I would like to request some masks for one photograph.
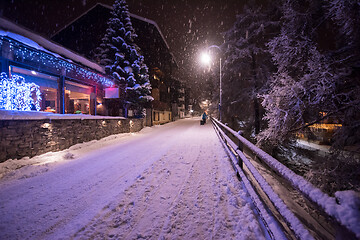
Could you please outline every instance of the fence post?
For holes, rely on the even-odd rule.
[[[239,167],[242,169],[243,169],[243,162],[240,156],[238,155],[237,154],[237,159]]]
[[[239,139],[238,141],[238,148],[242,153],[243,151],[243,144]]]

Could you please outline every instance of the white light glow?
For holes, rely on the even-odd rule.
[[[42,123],[42,128],[49,128],[50,127],[50,123],[44,123],[43,125]]]
[[[0,109],[13,110],[28,111],[35,110],[39,111],[40,109],[41,96],[40,87],[34,83],[29,83],[25,82],[25,78],[14,74],[9,79],[4,72],[0,74]]]
[[[36,71],[32,71],[30,72],[34,75],[37,75],[37,72]]]
[[[209,65],[211,61],[211,58],[209,54],[205,52],[204,51],[201,55],[201,62],[205,65]]]

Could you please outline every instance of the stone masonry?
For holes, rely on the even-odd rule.
[[[75,144],[103,138],[115,134],[141,131],[140,130],[144,127],[144,123],[143,119],[122,119],[53,119],[31,120],[0,120],[0,162],[4,162],[8,159],[19,159],[26,156],[30,157],[52,151],[58,151],[66,149]]]

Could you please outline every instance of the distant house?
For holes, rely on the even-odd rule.
[[[172,110],[172,106],[177,107],[172,103],[178,103],[179,99],[174,91],[179,91],[171,86],[181,83],[172,76],[178,67],[174,57],[170,51],[167,43],[157,24],[153,21],[130,13],[132,24],[138,36],[134,42],[141,48],[141,52],[149,69],[150,80],[152,85],[152,95],[154,100],[148,108],[147,113],[147,125],[160,124],[171,121],[177,117],[173,114],[178,114],[178,110]],[[111,15],[110,14],[112,7],[102,4],[97,4],[58,32],[53,35],[52,39],[66,47],[80,53],[89,58],[94,58],[94,50],[99,46],[107,28],[107,22]],[[93,60],[98,61],[98,59]]]
[[[17,96],[23,104],[28,104],[20,98],[29,98],[31,102],[38,101],[39,107],[37,110],[63,114],[70,114],[79,113],[93,115],[107,115],[110,109],[106,106],[102,104],[107,94],[114,92],[118,94],[119,85],[117,81],[110,76],[107,76],[101,66],[70,50],[14,23],[4,18],[0,18],[0,64],[1,72],[5,73],[7,77],[11,79],[15,75],[22,77],[27,84],[32,84],[38,88],[41,92],[37,96],[32,93],[21,97]],[[14,93],[13,89],[20,88],[21,83],[19,81],[11,83],[15,85],[14,86],[1,86],[4,88],[0,97],[5,102],[4,98],[10,99],[16,96],[9,96]],[[1,108],[9,108],[10,105],[5,103]],[[10,89],[5,93],[5,87]]]
[[[325,145],[329,145],[333,142],[333,138],[336,131],[342,127],[342,125],[339,119],[330,116],[329,118],[323,120],[318,123],[310,125],[308,128],[306,128],[304,132],[296,134],[301,139],[305,140],[319,144]],[[319,112],[319,115],[324,116],[327,114],[324,112]]]

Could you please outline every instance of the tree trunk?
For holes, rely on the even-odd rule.
[[[254,120],[255,134],[258,134],[260,131],[260,119],[259,104],[258,100],[255,95],[254,100]]]
[[[258,88],[257,78],[256,73],[256,60],[254,55],[252,51],[251,55],[252,59],[252,69],[253,77],[254,91],[253,89],[254,95],[253,99],[254,109],[254,122],[255,134],[257,135],[260,131],[260,116],[259,103],[256,95]]]

